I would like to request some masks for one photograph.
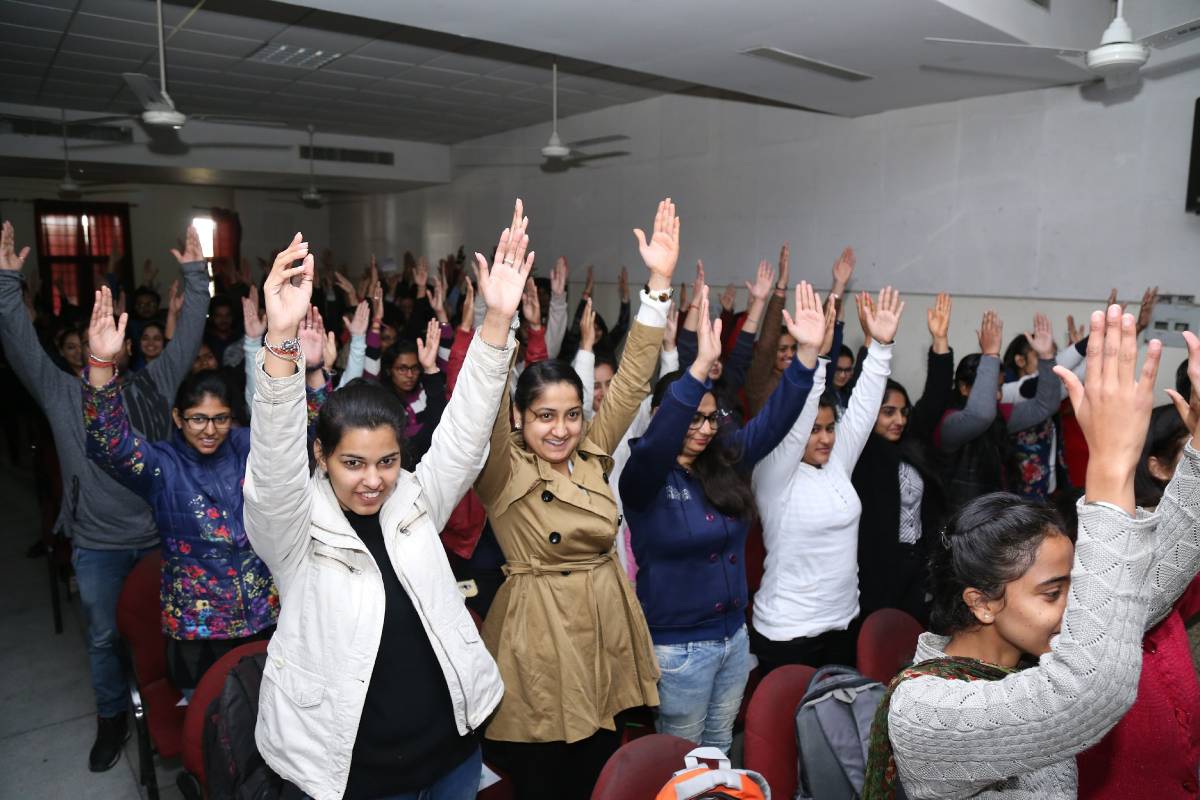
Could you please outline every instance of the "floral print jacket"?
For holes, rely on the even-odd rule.
[[[83,381],[83,408],[88,456],[116,480],[144,498],[152,508],[162,538],[163,564],[161,582],[162,623],[165,634],[174,639],[230,639],[250,636],[276,624],[280,600],[269,570],[254,552],[243,527],[243,486],[250,443],[249,428],[233,428],[219,449],[209,457],[199,454],[176,429],[167,441],[149,442],[132,427],[116,381],[98,389]],[[325,391],[309,392],[310,419],[323,402]]]

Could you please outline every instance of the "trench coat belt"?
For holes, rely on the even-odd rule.
[[[545,575],[568,572],[590,572],[612,561],[613,555],[611,551],[586,560],[545,563],[533,556],[529,562],[509,562],[501,568],[506,576],[533,574],[531,575]]]

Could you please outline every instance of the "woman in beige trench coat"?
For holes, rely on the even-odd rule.
[[[475,485],[507,561],[505,582],[499,590],[484,626],[484,640],[500,667],[507,693],[487,730],[489,752],[514,778],[520,799],[586,800],[603,764],[619,743],[616,715],[627,708],[658,704],[658,670],[643,612],[613,550],[619,512],[607,481],[613,453],[650,388],[650,381],[660,350],[678,251],[679,221],[670,198],[660,203],[651,239],[636,229],[640,252],[650,273],[619,367],[603,405],[590,425],[585,424],[579,377],[564,363],[547,360],[525,369],[518,382],[515,399],[522,429],[511,431],[509,394],[505,394],[493,429],[489,458]]]

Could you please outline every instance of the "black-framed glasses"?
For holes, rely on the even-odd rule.
[[[183,417],[190,430],[197,432],[205,430],[210,422],[218,430],[224,430],[229,428],[232,422],[232,416],[229,414],[219,414],[214,416],[210,416],[199,414]]]
[[[396,364],[393,366],[393,370],[400,373],[414,374],[419,372],[422,368],[420,364],[409,365],[403,364]]]
[[[838,374],[849,374],[853,373],[854,368],[853,366],[847,367],[842,367],[838,366],[840,367],[835,367],[835,372]]]
[[[695,430],[700,428],[706,421],[714,430],[718,428],[720,416],[718,412],[714,412],[708,415],[704,415],[697,412],[693,416],[689,426],[689,430]]]

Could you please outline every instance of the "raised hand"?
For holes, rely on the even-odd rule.
[[[797,356],[805,366],[812,368],[816,366],[816,360],[825,337],[827,316],[819,296],[807,281],[800,281],[795,290],[795,313],[789,313],[785,307],[783,311],[783,320],[788,332],[797,341]]]
[[[151,259],[144,259],[142,267],[142,284],[151,288],[157,287],[158,270]]]
[[[566,257],[559,256],[550,274],[551,286],[551,296],[556,297],[565,295],[567,287],[569,269]]]
[[[759,263],[754,283],[746,282],[745,285],[749,293],[751,304],[757,302],[766,303],[769,298],[775,277],[775,270],[765,259]]]
[[[676,342],[679,317],[676,304],[673,300],[669,305],[666,324],[664,331],[662,349],[666,352],[673,352],[676,348]]]
[[[703,261],[698,259],[696,266],[696,276],[692,283],[691,305],[694,306],[698,305],[701,292],[706,283]]]
[[[648,283],[651,289],[658,291],[665,291],[671,289],[671,281],[679,255],[680,220],[676,215],[676,207],[669,197],[659,203],[650,240],[647,241],[645,233],[640,229],[634,229],[634,234],[638,242],[639,253],[651,274]]]
[[[589,264],[586,269],[585,287],[583,293],[583,297],[591,297],[594,291],[594,271],[593,266]]]
[[[780,250],[778,277],[775,289],[786,292],[789,284],[790,243],[785,242]]]
[[[1034,330],[1025,334],[1033,347],[1039,359],[1053,359],[1055,354],[1055,346],[1051,324],[1047,316],[1041,313],[1036,313],[1034,319]]]
[[[355,312],[352,317],[348,315],[344,316],[343,320],[346,327],[351,336],[364,336],[367,331],[370,319],[371,305],[368,301],[363,300],[356,307]]]
[[[836,298],[831,295],[826,299],[825,306],[825,331],[818,354],[830,354],[836,330],[836,326],[839,316],[839,305]]]
[[[253,272],[251,263],[248,258],[241,258],[238,274],[239,281],[243,284],[249,286],[254,285]]]
[[[864,304],[866,319],[865,323],[869,328],[868,334],[883,344],[889,344],[893,343],[903,309],[905,304],[901,299],[898,291],[889,286],[880,291],[879,297],[876,304]]]
[[[463,281],[463,304],[459,329],[469,332],[473,330],[474,322],[474,285],[468,276],[464,276]]]
[[[370,290],[370,296],[372,325],[377,326],[382,324],[384,312],[384,292],[382,284],[376,279]]]
[[[413,276],[416,287],[416,295],[418,299],[426,296],[429,274],[428,264],[425,257],[421,256],[418,260]]]
[[[259,311],[259,295],[257,287],[251,286],[247,297],[241,299],[245,336],[259,341],[266,332],[266,316]]]
[[[179,264],[191,263],[204,260],[203,250],[198,233],[194,226],[189,226],[186,232],[185,237],[184,248],[182,252],[178,249],[172,248],[171,252]]]
[[[448,323],[448,318],[446,314],[445,305],[446,290],[444,281],[440,277],[435,275],[432,280],[432,290],[429,294],[429,301],[432,308],[438,321],[444,323]]]
[[[322,318],[318,309],[314,306],[310,306],[305,318],[300,327],[299,336],[307,369],[311,370],[321,367],[324,361],[325,331]]]
[[[1086,479],[1086,498],[1088,502],[1106,501],[1115,504],[1134,514],[1134,473],[1139,462],[1154,402],[1154,386],[1162,350],[1161,341],[1151,340],[1139,377],[1136,367],[1138,346],[1135,317],[1122,313],[1118,304],[1111,304],[1105,312],[1092,312],[1086,362],[1087,378],[1086,385],[1070,370],[1056,365],[1055,372],[1065,384],[1078,421],[1084,433],[1090,453]],[[1193,337],[1189,341],[1189,376],[1195,366],[1199,371]]]
[[[855,299],[857,311],[860,323],[864,336],[864,346],[869,346],[873,338],[871,334],[870,325],[868,319],[868,310],[874,310],[874,301],[868,292],[863,291],[855,295]]]
[[[14,243],[15,239],[12,223],[6,220],[0,230],[0,270],[20,271],[30,251],[28,245],[17,252]]]
[[[322,364],[326,370],[332,369],[336,363],[338,354],[337,338],[333,331],[327,331],[324,338],[322,356]]]
[[[834,286],[839,292],[847,286],[852,277],[856,263],[855,255],[852,247],[847,246],[842,252],[832,268],[832,273]]]
[[[1136,326],[1137,333],[1140,334],[1150,326],[1157,301],[1159,287],[1156,286],[1145,289],[1137,317]]]
[[[1087,336],[1088,328],[1086,325],[1082,325],[1076,326],[1073,315],[1067,314],[1067,329],[1068,345],[1073,345],[1077,343]]]
[[[348,278],[340,272],[334,271],[333,278],[335,284],[346,296],[346,305],[355,307],[358,303],[358,293],[354,285],[350,282]]]
[[[515,201],[513,218],[510,226],[502,231],[497,245],[494,264],[489,268],[486,258],[477,252],[475,256],[479,291],[487,306],[487,317],[481,334],[488,343],[498,347],[505,347],[507,340],[509,323],[521,302],[527,280],[536,256],[533,251],[526,252],[529,242],[527,233],[528,217],[524,216],[522,200]]]
[[[270,344],[276,345],[285,340],[296,338],[299,327],[309,313],[313,284],[314,260],[309,252],[308,243],[302,240],[302,233],[297,233],[289,245],[277,255],[264,284],[264,298]],[[302,262],[295,266],[297,260]]]
[[[950,321],[952,302],[949,293],[938,293],[933,307],[927,309],[927,322],[929,331],[933,341],[932,351],[939,354],[949,353],[948,334],[948,329]]]
[[[181,289],[179,280],[175,279],[172,283],[168,290],[167,309],[169,315],[177,315],[181,312],[184,300],[184,295]]]
[[[435,320],[430,320],[427,325],[425,337],[417,339],[418,355],[418,360],[426,374],[433,374],[438,372],[437,358],[440,341],[440,324]]]
[[[585,305],[580,318],[580,349],[584,351],[591,352],[597,339],[595,321],[595,312],[593,308],[591,297],[585,299]]]
[[[989,310],[984,313],[981,322],[981,327],[977,331],[977,335],[981,353],[986,356],[999,356],[1002,345],[1003,335],[1003,323],[995,311]]]
[[[1189,398],[1185,400],[1178,392],[1173,389],[1166,390],[1181,418],[1191,433],[1193,447],[1197,447],[1199,443],[1196,438],[1197,430],[1200,425],[1200,338],[1190,331],[1184,331],[1183,335],[1188,352],[1188,366],[1187,373],[1192,387]]]
[[[522,298],[522,314],[529,328],[535,330],[541,329],[540,301],[536,285],[532,278],[528,278]]]
[[[622,303],[628,303],[630,295],[629,293],[628,270],[623,264],[618,276],[618,286],[620,298]]]
[[[732,313],[736,300],[736,287],[731,283],[724,290],[720,298],[720,302],[723,310]]]
[[[697,380],[703,383],[707,380],[711,369],[721,355],[721,336],[722,322],[719,318],[710,320],[709,288],[704,285],[696,301],[699,313],[696,332],[697,338],[697,355],[689,369],[690,374]]]
[[[91,354],[96,360],[115,362],[125,347],[125,332],[128,315],[123,313],[117,319],[114,315],[114,305],[110,288],[106,285],[95,293],[93,309],[88,331],[88,346]],[[105,384],[109,376],[105,376]]]

